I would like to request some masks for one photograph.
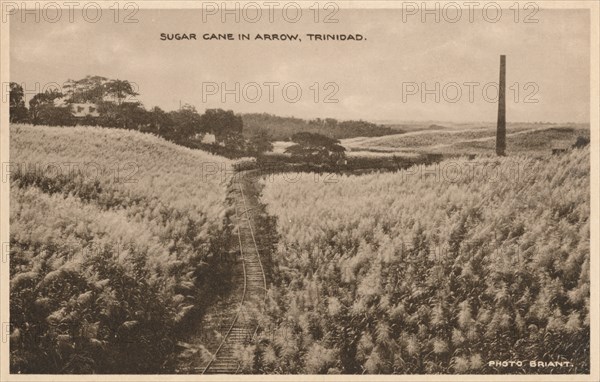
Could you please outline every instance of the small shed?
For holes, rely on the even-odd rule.
[[[556,139],[551,141],[552,153],[554,155],[559,155],[566,152],[570,150],[572,146],[572,142],[570,141]]]

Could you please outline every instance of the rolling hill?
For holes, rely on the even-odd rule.
[[[207,287],[221,277],[214,260],[222,249],[228,228],[223,224],[227,211],[225,205],[229,160],[202,152],[181,147],[151,135],[125,130],[84,127],[65,128],[41,126],[15,125],[10,127],[11,195],[10,224],[11,322],[11,372],[64,373],[158,372],[168,370],[177,339],[185,330],[187,320],[202,310],[214,291]]]
[[[389,154],[430,153],[455,155],[494,154],[496,131],[495,127],[489,126],[453,130],[449,129],[431,130],[424,130],[379,137],[360,137],[341,140],[343,145],[350,152],[380,153],[384,155]],[[576,124],[556,125],[516,124],[507,128],[507,154],[548,154],[555,148],[564,148],[574,144],[579,136],[590,137],[589,125]]]

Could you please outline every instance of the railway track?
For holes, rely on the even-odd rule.
[[[233,316],[229,327],[211,360],[203,370],[201,374],[236,374],[240,368],[238,361],[235,357],[235,351],[237,347],[250,340],[256,332],[257,328],[252,319],[252,309],[259,307],[266,297],[266,278],[258,249],[246,200],[241,180],[236,180],[237,185],[235,193],[235,212],[237,223],[237,233],[239,244],[243,275],[242,280],[241,296],[238,307]]]

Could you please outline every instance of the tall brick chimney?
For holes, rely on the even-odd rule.
[[[506,86],[505,82],[506,78],[506,56],[501,54],[500,59],[499,91],[498,106],[497,131],[496,142],[496,154],[499,156],[505,156],[506,142],[506,107],[505,100]]]

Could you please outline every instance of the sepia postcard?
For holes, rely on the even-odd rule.
[[[599,260],[600,250],[599,49],[600,4],[596,1],[284,1],[28,1],[1,1],[0,226],[0,381],[590,381],[599,381]]]

